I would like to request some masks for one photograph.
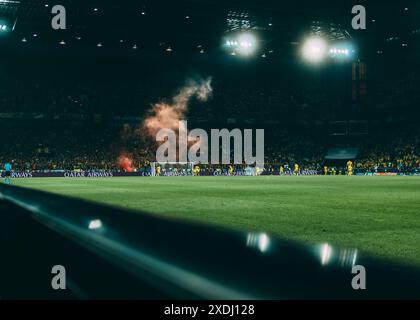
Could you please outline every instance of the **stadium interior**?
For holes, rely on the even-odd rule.
[[[261,37],[258,53],[251,57],[232,56],[221,47],[222,36],[237,27],[228,25],[230,15],[242,13],[234,10],[235,4],[223,6],[207,3],[190,2],[174,5],[173,10],[158,11],[159,4],[151,4],[140,5],[123,9],[117,4],[105,3],[98,9],[93,1],[77,7],[76,12],[70,11],[68,30],[54,31],[46,21],[51,9],[41,1],[25,1],[21,3],[1,4],[10,24],[15,21],[17,26],[11,34],[2,35],[3,61],[1,76],[2,135],[12,134],[18,140],[6,139],[10,144],[2,144],[1,160],[14,159],[19,170],[82,169],[124,169],[118,167],[116,146],[135,157],[135,169],[145,169],[154,156],[147,147],[119,141],[128,137],[118,133],[125,124],[128,131],[138,129],[151,104],[171,97],[189,77],[212,77],[213,96],[206,104],[189,107],[188,122],[204,128],[255,127],[271,130],[266,162],[278,167],[298,162],[308,169],[322,171],[325,156],[329,148],[360,148],[354,167],[369,171],[382,168],[394,171],[417,170],[419,166],[418,150],[419,144],[418,119],[418,34],[415,22],[416,6],[407,11],[402,5],[386,5],[374,13],[382,18],[370,22],[370,28],[351,37],[347,30],[345,35],[358,49],[350,61],[339,61],[323,67],[308,67],[296,53],[296,46],[302,37],[294,24],[315,28],[305,15],[300,15],[298,6],[291,5],[277,13],[257,8],[249,11],[248,23]],[[391,34],[382,21],[395,12],[403,17],[397,31],[393,29]],[[329,25],[314,25],[336,38]],[[328,165],[344,173],[343,163],[332,163]],[[284,10],[292,13],[290,21],[281,14]],[[322,17],[322,12],[309,10],[314,17]],[[65,164],[61,158],[69,155],[73,159]],[[113,14],[119,10],[125,13],[121,18]],[[20,137],[13,133],[8,126],[15,127]],[[65,134],[76,130],[80,136]],[[215,15],[207,15],[206,7]],[[342,22],[337,14],[335,23]],[[79,125],[85,129],[72,130]],[[347,12],[341,12],[344,20]]]
[[[277,239],[305,245],[324,243],[357,250],[344,252],[334,264],[333,277],[340,278],[344,260],[352,260],[357,254],[377,271],[373,282],[378,285],[361,298],[420,297],[419,284],[420,176],[420,1],[316,1],[184,0],[174,1],[152,0],[133,1],[63,0],[60,4],[66,9],[66,29],[56,30],[51,26],[53,2],[48,0],[0,0],[0,163],[12,165],[11,184],[1,184],[0,244],[6,248],[15,241],[28,256],[14,257],[13,249],[5,252],[18,261],[31,258],[31,249],[45,259],[34,267],[33,275],[59,258],[77,271],[70,294],[58,295],[42,285],[40,291],[19,292],[7,280],[0,297],[22,298],[165,298],[244,299],[253,289],[263,298],[360,298],[320,272],[331,286],[330,291],[302,276],[300,285],[290,292],[269,285],[269,276],[257,285],[250,268],[261,263],[273,279],[277,279],[275,268],[282,264],[287,271],[306,263],[311,270],[318,270],[306,255],[292,246],[289,264],[274,248],[272,257],[262,258],[268,233],[273,245]],[[175,120],[188,120],[188,128],[265,129],[264,167],[257,177],[243,177],[249,164],[194,164],[194,173],[174,167],[155,173],[156,144],[144,125],[161,108],[167,110],[186,100]],[[143,249],[160,257],[168,264],[190,266],[198,274],[216,273],[221,284],[210,293],[173,280],[169,286],[163,279],[181,276],[139,256]],[[218,251],[224,258],[229,256],[228,248],[238,251],[238,261],[223,266],[219,259],[214,270],[184,253],[185,238],[191,237],[197,250],[217,259]],[[88,221],[108,221],[113,232],[90,238],[79,229],[85,206],[96,206],[99,218]],[[368,7],[366,30],[353,30],[351,9],[356,3]],[[80,262],[85,259],[95,266],[106,255],[108,260],[102,271],[89,281]],[[379,285],[387,267],[402,276],[392,289]],[[205,99],[188,93],[191,84],[208,81],[209,92]],[[166,230],[166,238],[155,241],[151,232],[142,226],[143,235],[136,234],[129,226],[145,224],[154,230]],[[257,257],[241,251],[239,233],[248,231],[247,246],[256,241]],[[73,173],[90,173],[114,177],[88,180],[66,179]],[[231,272],[240,262],[251,265],[243,271],[248,280],[242,283]],[[9,233],[11,228],[23,235],[33,232],[36,242],[28,245]],[[117,254],[100,237],[108,237],[122,246]],[[322,265],[326,264],[331,248],[320,248]],[[165,245],[165,240],[173,242],[179,253],[176,258]],[[52,257],[38,249],[54,241]],[[97,284],[111,274],[116,276],[106,288]],[[147,281],[139,273],[139,266],[151,274]],[[131,263],[114,265],[110,261],[115,257]],[[35,216],[34,221],[25,222],[25,210]],[[109,208],[118,208],[127,218],[120,218]],[[141,280],[141,292],[131,281],[131,277]],[[127,253],[135,245],[139,253],[134,257]],[[68,257],[59,252],[61,248],[68,248]],[[223,279],[232,278],[230,289]],[[7,214],[15,210],[17,214],[13,219]],[[232,242],[225,248],[221,239]],[[209,245],[213,240],[219,251]],[[92,246],[101,254],[92,254]],[[167,175],[192,177],[163,177]]]

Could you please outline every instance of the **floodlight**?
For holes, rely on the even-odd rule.
[[[334,44],[334,47],[331,47],[329,51],[329,55],[331,58],[344,60],[348,60],[353,55],[354,51],[352,48],[352,44],[348,43],[344,44]]]
[[[231,55],[249,55],[253,53],[258,47],[257,43],[257,39],[255,35],[251,33],[247,32],[245,33],[231,34],[228,39],[225,39],[224,45],[225,47]]]
[[[319,63],[325,58],[327,50],[327,45],[326,41],[320,38],[308,38],[304,43],[302,49],[302,54],[304,58],[308,61],[312,63]]]
[[[252,54],[255,50],[257,46],[257,41],[256,37],[252,34],[248,33],[242,33],[244,34],[239,35],[236,42],[235,43],[235,45],[239,46],[237,48],[239,54],[246,55]]]

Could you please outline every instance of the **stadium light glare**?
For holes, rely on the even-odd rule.
[[[355,52],[352,45],[350,44],[344,44],[339,45],[336,45],[330,48],[329,51],[329,55],[331,58],[340,59],[346,59],[344,60],[350,59],[354,52]]]
[[[7,26],[7,22],[0,20],[0,32],[6,32],[10,30],[8,24]],[[1,0],[0,1],[1,3]]]
[[[320,38],[308,38],[304,43],[302,49],[302,54],[304,59],[311,63],[320,63],[326,56],[327,49],[327,45],[326,41]]]
[[[247,32],[246,33],[236,34],[237,35],[232,35],[225,41],[225,45],[228,49],[230,54],[232,54],[232,51],[239,55],[249,55],[253,53],[257,48],[257,39],[255,35],[251,33]]]
[[[251,54],[255,51],[257,42],[256,38],[253,34],[247,33],[245,33],[240,35],[235,43],[239,43],[238,49],[238,53],[242,54],[243,55],[247,55]]]

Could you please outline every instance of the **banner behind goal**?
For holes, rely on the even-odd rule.
[[[172,163],[174,162],[162,163],[155,162],[151,163],[151,175],[154,176],[189,176],[193,175],[194,163],[190,162],[178,162]]]
[[[190,162],[169,162],[167,163],[151,162],[151,176],[190,176],[194,175],[207,176],[211,175],[216,176],[257,176],[263,174],[264,170],[264,166],[232,165],[209,165],[197,164]]]

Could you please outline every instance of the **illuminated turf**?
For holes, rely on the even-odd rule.
[[[14,180],[12,184],[29,187],[132,209],[142,210],[172,218],[200,221],[235,229],[264,231],[271,235],[311,243],[328,242],[332,244],[352,248],[357,248],[363,252],[406,263],[420,265],[420,177],[346,177],[342,176],[309,177],[183,177],[72,179],[49,178]]]

